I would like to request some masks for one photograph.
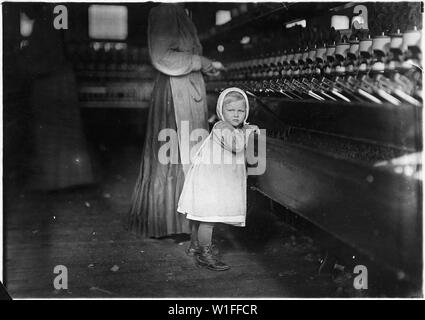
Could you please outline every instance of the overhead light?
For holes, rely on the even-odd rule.
[[[22,49],[27,46],[29,45],[29,41],[27,40],[22,40],[20,43],[20,49]]]
[[[224,50],[224,46],[222,45],[218,45],[217,48],[218,53],[219,52],[223,52]]]
[[[127,44],[125,43],[115,43],[115,50],[123,50],[127,48]]]
[[[240,43],[242,44],[246,44],[250,43],[250,39],[251,40],[249,36],[245,36],[241,39]]]
[[[290,22],[285,24],[285,27],[288,29],[299,25],[300,26],[304,28],[306,27],[306,20],[304,19],[302,20],[298,20]]]
[[[112,44],[110,43],[105,43],[104,48],[106,52],[110,51],[112,47]]]
[[[96,51],[100,50],[101,48],[101,43],[99,42],[94,42],[92,45],[93,49]]]

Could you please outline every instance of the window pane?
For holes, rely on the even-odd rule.
[[[25,13],[21,12],[20,15],[20,32],[23,37],[28,37],[32,34],[33,28],[34,20],[30,19]]]
[[[91,5],[89,8],[89,37],[96,39],[110,39],[123,40],[127,38],[128,29],[127,20],[127,7],[123,6],[107,5]]]
[[[231,11],[221,10],[220,10],[216,12],[216,25],[221,25],[226,23],[231,20]]]
[[[337,15],[333,15],[331,19],[331,27],[334,27],[335,30],[343,30],[350,29],[350,21],[348,17],[347,16]]]

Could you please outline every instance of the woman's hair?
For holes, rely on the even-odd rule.
[[[231,102],[240,101],[245,101],[245,99],[243,95],[241,93],[234,91],[235,92],[230,92],[224,97],[223,104]]]

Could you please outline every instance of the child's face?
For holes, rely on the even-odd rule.
[[[225,121],[229,122],[232,126],[236,127],[238,126],[244,121],[246,113],[246,108],[245,101],[241,100],[237,100],[239,101],[224,101],[223,108],[223,116]]]

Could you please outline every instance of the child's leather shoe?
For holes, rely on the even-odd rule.
[[[201,253],[196,257],[198,266],[207,268],[208,269],[214,271],[225,271],[229,269],[230,269],[230,267],[224,263],[218,260],[213,254],[211,246],[205,246],[201,247]]]
[[[192,257],[201,253],[201,248],[198,241],[191,241],[187,249],[186,248],[186,253],[187,255]]]

